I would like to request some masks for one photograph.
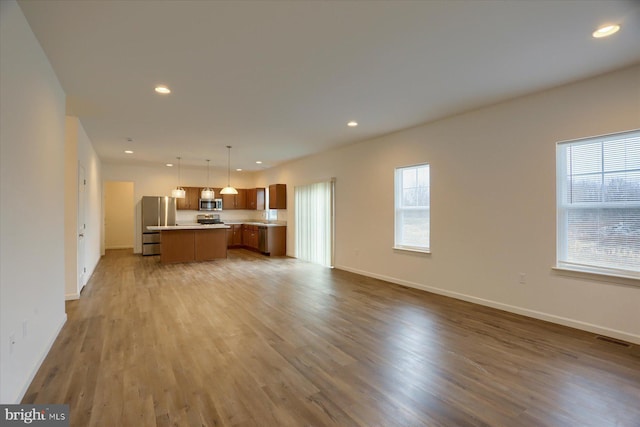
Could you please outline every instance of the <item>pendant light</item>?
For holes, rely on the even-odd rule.
[[[210,160],[208,159],[206,160],[207,164],[207,187],[201,190],[201,199],[206,200],[213,200],[215,196],[214,190],[209,187],[209,164]]]
[[[178,169],[179,173],[178,186],[174,189],[172,191],[171,196],[177,198],[185,198],[186,193],[185,192],[184,187],[183,189],[180,185],[181,175],[181,157],[177,157],[178,161]]]
[[[239,193],[238,192],[235,188],[230,186],[230,152],[231,146],[227,146],[228,150],[228,186],[224,188],[220,191],[220,194],[230,194],[234,195]]]

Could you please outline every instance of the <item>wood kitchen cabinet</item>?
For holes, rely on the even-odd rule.
[[[242,226],[242,245],[252,249],[258,249],[258,227],[253,225],[246,225],[246,224]]]
[[[231,228],[227,230],[227,247],[240,247],[255,250],[265,255],[278,256],[286,256],[286,226],[282,226],[245,224],[228,224]]]
[[[243,242],[243,228],[242,224],[229,224],[230,228],[227,231],[227,247],[233,247],[242,246]]]
[[[176,199],[176,210],[199,210],[199,200],[200,196],[201,188],[197,187],[183,187],[185,191],[185,198],[180,198]]]
[[[189,262],[195,260],[195,235],[193,230],[176,230],[172,231],[161,231],[161,244],[160,259],[162,263]]]
[[[223,258],[227,258],[227,252],[225,242],[226,233],[224,229],[211,229],[209,230],[202,230],[194,231],[195,261],[206,261]]]
[[[163,263],[171,263],[201,261],[208,261],[227,257],[226,234],[227,230],[224,228],[216,228],[214,229],[181,229],[161,231],[161,244],[160,261]]]
[[[247,189],[237,189],[238,193],[237,195],[225,194],[221,195],[223,202],[223,210],[242,209],[247,209]]]
[[[247,189],[247,199],[246,208],[252,210],[265,210],[265,188],[254,188],[252,189]]]
[[[269,186],[269,209],[287,209],[287,203],[286,184],[273,184]]]
[[[273,256],[286,256],[286,226],[280,226],[278,227],[268,227],[267,232],[267,240],[266,244],[267,254]]]

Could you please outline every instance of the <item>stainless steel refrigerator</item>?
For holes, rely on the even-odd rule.
[[[160,254],[160,233],[157,231],[152,231],[147,229],[148,226],[164,226],[176,224],[176,199],[172,197],[156,196],[144,196],[141,201],[142,223],[142,255],[156,255]]]

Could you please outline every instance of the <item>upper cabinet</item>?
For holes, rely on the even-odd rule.
[[[180,198],[176,199],[176,210],[199,210],[199,200],[201,188],[197,187],[183,187],[185,191],[185,198]]]
[[[247,199],[246,208],[252,210],[265,210],[265,188],[255,188],[253,189],[247,189]]]
[[[269,186],[269,209],[287,209],[287,203],[286,184],[273,184]]]
[[[247,209],[247,189],[237,189],[238,193],[239,194],[233,195],[224,194],[220,196],[222,196],[223,210],[240,209]]]
[[[223,210],[236,210],[240,209],[261,210],[265,210],[265,188],[237,189],[238,195],[226,195],[220,194],[221,188],[213,188],[215,194],[214,198],[218,199],[222,198]],[[199,201],[202,187],[183,187],[185,190],[185,198],[177,200],[176,206],[178,210],[199,210]],[[286,193],[283,197],[286,209]]]

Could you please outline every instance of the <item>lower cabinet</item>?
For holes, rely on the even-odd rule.
[[[192,229],[179,230],[161,231],[161,248],[160,261],[163,263],[171,263],[201,261],[206,261],[223,258],[227,258],[227,231],[223,227],[218,229],[200,230],[190,230]]]
[[[208,230],[194,231],[195,261],[205,261],[223,258],[227,258],[227,251],[225,239],[226,235],[226,229],[215,229],[213,230]]]
[[[162,263],[168,263],[187,262],[195,260],[195,232],[192,230],[174,230],[170,231],[161,231],[161,246],[160,259]]]
[[[246,224],[230,224],[231,228],[227,230],[227,247],[241,247],[258,251],[266,255],[279,256],[286,256],[286,226],[265,226]]]
[[[233,247],[242,246],[243,242],[243,224],[229,224],[230,228],[227,231],[227,247]]]
[[[274,256],[286,256],[286,226],[280,226],[278,227],[267,227],[266,244],[265,242],[266,249],[265,253]]]
[[[258,249],[258,227],[254,225],[243,225],[243,234],[242,232],[243,240],[243,246],[253,249]]]

